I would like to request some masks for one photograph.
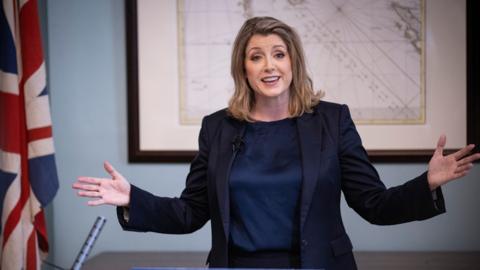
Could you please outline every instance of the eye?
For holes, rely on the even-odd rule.
[[[274,57],[280,59],[284,58],[285,57],[285,53],[281,52],[278,52],[274,54]]]
[[[257,61],[261,59],[261,56],[257,54],[253,54],[255,55],[250,56],[250,60],[253,61]]]

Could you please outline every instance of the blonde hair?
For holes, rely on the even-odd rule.
[[[304,112],[311,113],[313,107],[318,104],[323,94],[322,92],[315,93],[313,89],[313,83],[307,72],[304,53],[301,43],[300,38],[294,29],[282,22],[272,17],[253,17],[245,22],[237,34],[232,51],[231,64],[231,74],[233,78],[235,87],[234,92],[229,101],[228,108],[229,114],[238,120],[253,121],[251,117],[251,112],[255,103],[255,96],[247,81],[245,68],[244,65],[246,56],[245,55],[246,48],[251,37],[256,34],[264,35],[275,34],[279,36],[287,46],[287,49],[291,59],[292,71],[292,82],[290,88],[290,96],[288,109],[291,117],[296,117],[301,116]]]

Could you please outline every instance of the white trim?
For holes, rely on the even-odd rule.
[[[19,80],[17,74],[5,72],[1,70],[0,71],[0,91],[6,93],[17,95],[19,95],[18,80]]]
[[[30,142],[28,145],[28,157],[29,159],[37,157],[45,156],[47,155],[54,154],[54,147],[53,138],[49,138],[43,139]]]

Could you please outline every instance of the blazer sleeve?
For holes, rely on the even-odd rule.
[[[206,121],[204,118],[199,136],[199,150],[191,164],[189,173],[186,180],[186,186],[179,198],[158,197],[133,185],[131,187],[130,200],[130,204],[128,208],[128,221],[124,217],[124,209],[121,207],[117,207],[117,217],[123,229],[133,231],[150,231],[162,233],[177,234],[183,234],[192,232],[201,228],[210,218],[208,203],[207,180],[207,169],[209,149],[208,137],[206,125]]]
[[[358,214],[371,223],[381,225],[386,225],[403,223],[418,220],[424,220],[445,212],[445,206],[441,188],[437,188],[433,197],[428,184],[426,172],[419,176],[401,185],[393,187],[387,189],[380,179],[378,173],[370,162],[367,154],[362,145],[360,137],[351,118],[349,110],[346,105],[342,105],[339,120],[339,154],[341,170],[342,184],[342,188],[348,205],[355,210]]]

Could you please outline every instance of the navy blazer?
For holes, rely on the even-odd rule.
[[[427,180],[426,173],[402,185],[386,189],[375,169],[371,164],[352,120],[347,106],[322,101],[314,108],[312,113],[306,113],[297,119],[297,126],[301,153],[303,178],[302,183],[300,214],[300,256],[302,268],[319,269],[356,269],[351,242],[345,231],[340,212],[340,200],[342,191],[349,206],[370,223],[385,225],[427,219],[445,211],[441,189],[436,189],[437,197],[434,201]],[[125,230],[148,231],[175,234],[192,233],[202,227],[207,221],[211,220],[212,244],[207,261],[210,267],[228,267],[228,247],[230,222],[229,193],[228,182],[230,169],[237,153],[233,143],[244,135],[245,123],[230,117],[224,109],[203,118],[199,138],[199,151],[192,163],[186,181],[186,186],[179,198],[157,197],[132,185],[128,222],[124,220],[122,208],[117,208],[119,222]]]

